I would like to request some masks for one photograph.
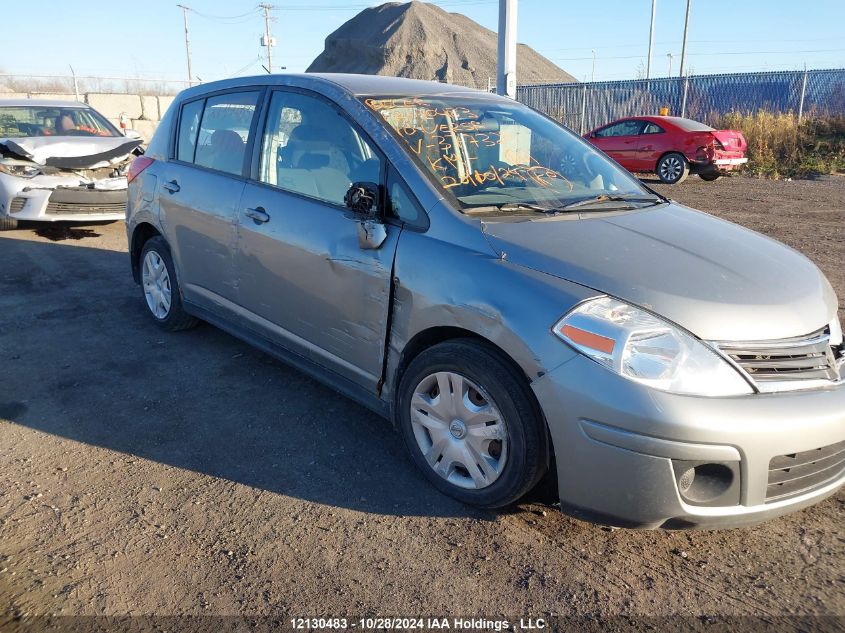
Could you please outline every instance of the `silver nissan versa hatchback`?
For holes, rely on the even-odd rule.
[[[308,74],[240,78],[189,88],[177,96],[144,154],[131,165],[127,226],[132,268],[152,318],[165,330],[181,330],[206,320],[326,382],[344,394],[395,421],[412,459],[434,486],[465,503],[497,508],[518,500],[552,469],[564,512],[605,523],[644,528],[726,527],[756,522],[809,506],[833,494],[845,479],[845,394],[842,333],[834,290],[813,263],[788,247],[749,230],[674,203],[649,189],[568,129],[512,100],[455,86],[386,77]]]

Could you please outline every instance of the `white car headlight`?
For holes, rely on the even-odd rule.
[[[751,386],[728,362],[698,340],[671,323],[641,309],[609,297],[600,297],[580,304],[561,319],[552,329],[556,335],[593,360],[624,377],[660,390],[681,394],[712,396],[740,395],[753,393]]]
[[[31,178],[40,174],[41,170],[39,166],[24,164],[12,164],[0,162],[0,172],[19,177],[27,178]]]

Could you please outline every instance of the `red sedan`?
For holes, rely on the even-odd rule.
[[[715,180],[725,171],[731,170],[747,162],[745,155],[747,144],[741,132],[733,130],[717,130],[699,122],[684,118],[668,116],[640,116],[618,120],[589,132],[585,137],[631,172],[654,172],[664,183],[671,184],[681,183],[691,172],[708,181]]]

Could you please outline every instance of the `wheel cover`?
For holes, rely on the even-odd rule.
[[[426,462],[438,475],[453,485],[467,489],[483,489],[494,483],[502,473],[508,458],[508,436],[505,421],[492,400],[482,388],[467,378],[457,373],[444,371],[432,374],[424,378],[414,390],[410,406],[412,430],[419,448]]]
[[[171,305],[171,284],[166,265],[160,255],[154,251],[149,251],[144,258],[142,268],[142,284],[145,297],[148,307],[153,315],[160,320],[164,319],[168,316]]]
[[[669,156],[661,161],[659,176],[668,181],[673,181],[679,178],[683,170],[683,164],[679,159],[673,156]]]

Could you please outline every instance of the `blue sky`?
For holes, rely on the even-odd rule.
[[[182,15],[176,0],[145,0],[135,3],[94,0],[69,0],[35,4],[5,0],[2,4],[5,28],[0,72],[23,75],[66,74],[71,63],[79,75],[182,79],[186,78]],[[695,73],[791,69],[845,67],[845,0],[693,0],[687,65]],[[582,81],[591,77],[594,51],[596,80],[635,78],[646,59],[651,0],[519,0],[518,40],[533,47]],[[206,81],[236,75],[260,73],[264,49],[258,45],[264,24],[255,0],[180,0],[194,10],[189,17],[194,74]],[[277,39],[273,64],[302,72],[321,50],[326,36],[365,7],[380,4],[363,0],[275,0],[273,32]],[[677,74],[686,0],[658,0],[652,77],[668,74],[668,53],[673,53],[673,74]],[[464,13],[488,28],[497,29],[498,0],[435,0],[446,9]]]

